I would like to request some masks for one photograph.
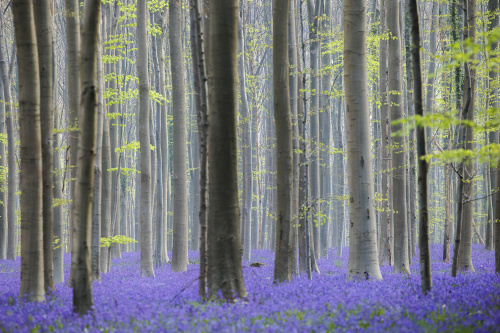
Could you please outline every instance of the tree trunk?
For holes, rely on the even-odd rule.
[[[409,273],[408,242],[407,213],[406,200],[406,145],[404,135],[396,134],[392,140],[392,156],[393,160],[392,179],[392,192],[394,215],[394,272]],[[401,35],[399,23],[399,0],[388,0],[387,13],[388,18],[387,23],[388,32],[391,36],[388,43],[389,49],[389,78],[388,82],[389,98],[389,107],[391,114],[391,121],[393,122],[404,119],[402,79],[401,50]],[[393,124],[390,131],[397,133],[403,130],[403,124]]]
[[[53,110],[54,106],[53,99],[53,65],[52,35],[53,17],[51,5],[49,1],[41,2],[37,0],[34,4],[34,8],[37,38],[40,81],[40,104],[42,152],[43,176],[43,245],[44,267],[44,282],[45,292],[48,293],[50,289],[55,289],[53,278],[53,194],[52,190],[53,186]]]
[[[137,68],[139,79],[139,112],[140,116],[139,123],[140,148],[141,156],[141,275],[147,277],[154,276],[152,252],[152,229],[150,184],[151,180],[151,154],[149,130],[149,120],[150,116],[149,107],[149,86],[148,63],[148,41],[146,25],[147,11],[146,0],[139,0],[137,8],[137,23],[138,29],[137,33],[138,45],[138,57]]]
[[[458,270],[474,271],[472,260],[472,226],[473,220],[474,202],[466,200],[463,204],[463,211],[460,246],[458,256]],[[474,43],[476,35],[476,0],[464,0],[464,18],[466,18],[467,24],[464,30],[464,39],[470,38]],[[469,104],[469,109],[467,113],[467,120],[473,122],[474,116],[476,76],[476,72],[474,66],[470,66],[464,73],[464,100],[465,102],[467,92],[470,86],[471,100]],[[474,180],[471,178],[474,174],[474,166],[472,162],[466,162],[465,165],[467,172],[464,172],[464,177],[467,182],[464,186],[464,197],[468,199],[472,198],[474,194]],[[470,127],[463,129],[466,131],[465,142],[465,149],[470,150],[474,150],[474,130]]]
[[[179,0],[169,0],[169,33],[172,80],[173,136],[173,147],[174,169],[173,182],[174,206],[172,264],[172,271],[177,272],[183,272],[187,270],[188,256],[188,188],[186,156],[187,137],[185,95],[185,72],[182,41],[182,26],[181,3]]]
[[[273,0],[273,78],[274,116],[276,127],[276,149],[277,171],[277,200],[276,213],[277,219],[274,283],[290,281],[292,270],[292,234],[291,230],[293,215],[293,167],[292,126],[290,104],[289,87],[288,30],[288,20],[289,0]]]
[[[96,147],[97,103],[98,84],[97,79],[97,59],[101,1],[93,0],[85,3],[82,37],[82,49],[80,67],[80,76],[81,98],[80,111],[81,119],[80,124],[81,128],[78,151],[78,166],[75,193],[72,210],[73,232],[72,252],[73,290],[73,304],[75,312],[81,315],[86,314],[92,307],[92,273],[90,252],[92,224],[92,216],[95,151]]]
[[[0,256],[0,260],[5,260],[7,256],[7,241],[8,227],[7,212],[6,191],[2,189],[0,192]],[[0,133],[5,133],[5,104],[0,102]],[[0,161],[0,168],[5,169],[6,167],[5,160],[6,152],[6,146],[4,143],[0,143],[0,156],[2,157]],[[0,100],[4,101],[3,85],[3,81],[1,78],[1,72],[0,75]],[[7,179],[1,181],[0,186],[5,189],[8,186]],[[0,38],[4,37],[0,32]]]
[[[311,46],[310,49],[311,93],[310,113],[310,132],[311,148],[312,152],[310,157],[309,178],[310,193],[309,200],[313,205],[311,212],[311,221],[313,226],[314,244],[314,251],[317,258],[321,256],[320,249],[320,228],[321,216],[319,200],[321,199],[319,172],[319,152],[320,148],[319,139],[319,102],[320,90],[319,69],[320,51],[318,36],[317,34],[318,30],[319,13],[321,5],[321,0],[308,0],[307,3],[309,22],[311,28],[310,33]]]
[[[347,139],[349,172],[350,226],[348,275],[364,278],[382,279],[378,262],[374,200],[373,176],[372,171],[370,121],[368,103],[366,37],[366,0],[345,0],[344,5],[344,74],[345,84]]]
[[[380,43],[379,78],[379,89],[381,109],[380,116],[381,114],[381,134],[383,150],[382,177],[382,186],[383,210],[386,214],[382,214],[379,242],[379,260],[381,265],[383,265],[390,262],[390,241],[388,238],[388,229],[390,225],[390,204],[388,186],[390,172],[390,153],[388,141],[389,137],[388,132],[389,128],[386,120],[388,115],[387,98],[387,42],[385,39],[381,39]],[[380,0],[380,15],[381,33],[386,34],[386,7],[385,0]]]
[[[208,250],[208,289],[211,297],[217,297],[220,290],[225,299],[231,300],[246,297],[246,291],[243,280],[241,263],[239,219],[240,213],[238,199],[237,142],[237,128],[236,124],[237,114],[237,48],[238,0],[212,0],[210,4],[210,16],[208,66],[210,75],[208,83],[210,119],[208,137],[209,141],[208,172],[210,178],[208,200],[208,242],[210,246]]]
[[[419,232],[420,266],[422,291],[425,293],[431,289],[432,283],[429,238],[429,230],[428,205],[429,201],[428,180],[428,162],[423,158],[427,153],[425,128],[421,127],[417,127],[416,131],[417,147],[418,173],[418,192],[419,222]],[[409,12],[411,25],[412,57],[413,69],[414,105],[415,115],[422,117],[424,115],[423,98],[423,91],[421,65],[421,48],[419,10],[417,0],[409,0],[408,8]]]
[[[8,170],[7,205],[7,260],[15,260],[17,248],[17,240],[15,232],[16,226],[15,208],[16,176],[15,151],[15,145],[13,119],[14,117],[12,103],[9,69],[7,65],[6,58],[7,53],[6,48],[4,34],[4,22],[3,11],[0,11],[0,70],[2,78],[5,104],[7,139],[8,156],[7,165]],[[14,54],[11,55],[14,59]]]
[[[245,60],[244,38],[243,34],[242,19],[241,16],[238,25],[238,70],[241,105],[240,109],[242,125],[242,138],[241,143],[243,171],[243,194],[242,225],[244,229],[243,252],[243,260],[251,261],[251,250],[252,238],[251,227],[252,223],[251,219],[252,201],[253,174],[252,169],[252,145],[251,140],[252,120],[252,116],[249,111],[246,93]]]
[[[44,283],[43,232],[42,201],[43,197],[41,133],[40,114],[40,89],[39,70],[33,4],[28,0],[20,0],[13,3],[14,26],[17,49],[18,77],[19,85],[19,116],[21,147],[21,162],[20,169],[21,191],[21,279],[20,296],[32,301],[43,301],[45,297]]]

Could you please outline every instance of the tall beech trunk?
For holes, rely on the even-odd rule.
[[[421,280],[422,291],[425,293],[431,289],[432,284],[429,237],[429,218],[428,214],[429,200],[428,173],[429,168],[428,163],[423,157],[427,154],[427,151],[425,128],[419,126],[416,130],[418,170],[418,181],[419,233],[420,262]],[[414,105],[415,115],[422,117],[424,115],[423,94],[421,63],[421,50],[422,50],[419,13],[419,9],[417,0],[408,0],[408,8],[410,17],[411,29],[413,83],[414,91]]]
[[[98,92],[97,73],[97,61],[99,26],[101,15],[101,0],[90,0],[85,3],[82,36],[82,49],[80,65],[80,78],[81,96],[80,111],[81,119],[80,124],[81,128],[78,151],[78,167],[72,216],[73,226],[72,259],[73,283],[73,305],[75,312],[81,315],[86,314],[93,306],[92,291],[91,242],[94,174],[97,122],[97,96]]]
[[[146,25],[147,11],[146,0],[139,0],[137,7],[137,21],[138,57],[137,68],[139,79],[139,130],[140,142],[141,164],[141,275],[147,277],[154,276],[153,261],[153,257],[151,205],[151,194],[150,190],[151,180],[151,154],[149,130],[149,120],[150,116],[149,103],[148,47],[148,41]]]
[[[392,159],[393,163],[392,174],[392,192],[394,215],[394,272],[409,273],[408,242],[407,213],[406,198],[406,166],[407,161],[405,135],[394,135],[392,141]],[[402,81],[402,63],[401,40],[401,33],[399,17],[399,0],[388,0],[387,13],[387,25],[388,31],[391,36],[388,41],[389,69],[388,85],[389,97],[389,106],[392,124],[391,131],[395,133],[402,131],[404,126],[400,124],[393,123],[404,118],[403,92]]]
[[[43,192],[41,134],[40,113],[40,90],[39,69],[33,3],[29,0],[20,0],[13,3],[14,24],[17,53],[19,92],[19,116],[21,148],[20,178],[21,182],[21,277],[20,296],[32,301],[41,301],[45,300],[43,254],[43,219],[42,214]]]
[[[209,147],[208,166],[209,181],[208,206],[208,242],[210,246],[208,250],[208,288],[210,297],[217,297],[220,291],[225,299],[232,300],[236,298],[243,298],[247,295],[243,280],[240,249],[241,249],[238,192],[237,147],[237,68],[238,0],[212,0],[210,4],[208,67],[209,78],[208,85],[210,114],[208,132]]]
[[[250,261],[251,257],[252,231],[251,228],[252,223],[251,219],[253,178],[252,165],[252,145],[251,141],[252,121],[252,116],[249,110],[246,93],[245,58],[244,40],[242,22],[241,16],[238,25],[238,67],[239,85],[241,105],[240,109],[241,117],[243,123],[242,128],[242,138],[241,142],[243,173],[242,225],[244,229],[243,252],[243,260]]]
[[[34,8],[37,38],[40,81],[40,106],[41,126],[43,182],[43,245],[44,267],[44,286],[46,294],[50,289],[55,290],[53,276],[53,177],[54,173],[53,162],[53,111],[54,107],[53,94],[53,55],[53,15],[51,5],[54,5],[49,1],[34,1]]]
[[[7,204],[7,260],[15,260],[16,256],[17,240],[15,232],[16,228],[15,221],[16,223],[15,210],[16,206],[15,202],[16,182],[15,145],[13,119],[14,117],[12,104],[10,77],[10,69],[7,65],[7,54],[4,35],[4,20],[3,11],[0,11],[0,70],[3,83],[3,88],[5,105],[7,140],[7,148],[8,156],[7,165],[8,169]],[[12,59],[14,58],[14,54],[12,54]],[[11,66],[13,66],[13,60]]]
[[[188,188],[186,155],[187,137],[185,89],[185,71],[182,40],[182,26],[181,3],[179,0],[169,0],[169,34],[172,80],[173,135],[173,164],[174,168],[173,173],[173,189],[174,197],[172,266],[172,271],[177,272],[182,272],[187,270],[188,257]]]
[[[289,70],[288,47],[288,20],[289,0],[273,0],[273,85],[274,107],[274,116],[276,127],[276,150],[277,174],[276,239],[274,283],[290,281],[292,272],[292,233],[291,229],[293,216],[293,171],[292,122],[291,117],[288,74]]]
[[[376,220],[374,205],[374,193],[372,168],[370,119],[369,115],[366,40],[366,0],[344,0],[344,76],[345,86],[347,139],[349,174],[349,205],[350,221],[348,275],[364,278],[382,279],[378,262],[376,232]]]

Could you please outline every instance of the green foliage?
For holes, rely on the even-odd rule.
[[[99,247],[109,247],[113,244],[123,244],[136,243],[138,242],[134,239],[123,235],[114,235],[116,236],[108,237],[101,237],[101,246]]]

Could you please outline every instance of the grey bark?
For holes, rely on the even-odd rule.
[[[169,0],[169,31],[172,83],[173,133],[173,163],[174,167],[173,174],[173,190],[174,196],[172,266],[172,271],[177,272],[182,272],[187,270],[188,257],[188,188],[186,155],[187,137],[185,87],[185,72],[182,42],[182,26],[181,3],[179,0]]]
[[[368,103],[366,37],[366,0],[345,0],[344,5],[344,72],[346,104],[346,119],[349,177],[349,201],[350,225],[348,275],[352,277],[382,279],[378,262],[376,232],[373,179],[372,170],[370,123]]]
[[[21,0],[13,2],[13,10],[16,45],[18,50],[17,55],[19,91],[19,114],[21,149],[20,177],[21,183],[21,274],[20,297],[32,301],[41,301],[45,300],[43,253],[43,220],[42,213],[43,197],[42,158],[40,112],[40,85],[38,65],[37,42],[36,36],[33,3],[29,0]]]

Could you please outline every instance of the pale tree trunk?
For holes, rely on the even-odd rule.
[[[7,237],[8,229],[7,222],[8,224],[7,215],[7,204],[6,200],[7,198],[5,190],[1,190],[0,193],[0,254],[0,260],[6,259],[7,253]],[[0,102],[0,133],[5,133],[5,104]],[[0,156],[2,157],[0,160],[0,168],[5,168],[6,166],[5,162],[6,152],[5,145],[2,143],[0,143]],[[3,84],[0,75],[0,100],[4,101]],[[7,188],[7,179],[6,179],[0,183],[1,188]],[[4,37],[0,33],[0,38]]]
[[[370,121],[368,99],[368,90],[366,42],[366,0],[345,0],[344,5],[344,78],[345,84],[347,139],[349,174],[349,202],[350,222],[348,275],[364,278],[382,279],[378,262],[373,180],[372,170]]]
[[[392,182],[393,187],[392,192],[394,215],[394,268],[395,272],[409,273],[408,244],[407,212],[406,201],[406,152],[405,135],[397,134],[392,141],[392,155],[393,159]],[[399,17],[399,0],[388,0],[387,13],[387,26],[390,36],[388,44],[389,48],[389,78],[388,82],[389,100],[389,107],[391,114],[391,121],[394,122],[404,118],[404,113],[402,81],[402,72],[401,33]],[[391,129],[393,133],[401,132],[404,126],[400,123],[392,125]]]
[[[80,85],[81,89],[80,120],[81,131],[79,139],[78,156],[78,166],[74,200],[72,208],[73,234],[72,248],[73,294],[73,303],[74,311],[81,315],[86,314],[93,306],[92,291],[91,242],[93,197],[94,193],[94,169],[96,144],[98,88],[97,75],[97,61],[99,26],[101,18],[101,0],[90,0],[85,3],[82,36],[82,49],[80,65]]]
[[[79,133],[79,126],[78,122],[79,116],[79,108],[80,86],[79,76],[80,38],[80,27],[79,4],[78,0],[65,0],[66,35],[67,47],[67,66],[68,70],[67,79],[68,107],[69,122],[70,170],[70,182],[71,198],[74,199],[74,193],[77,165],[77,152]]]
[[[330,69],[327,69],[322,75],[322,87],[320,93],[320,104],[321,112],[319,116],[321,149],[320,156],[320,179],[322,198],[321,209],[322,219],[319,242],[321,258],[327,256],[328,243],[328,239],[330,223],[329,213],[330,209],[330,186],[331,173],[329,148],[330,146],[330,117],[331,111],[328,92],[331,90],[331,80]],[[327,45],[330,41],[329,35],[330,25],[330,20],[323,17],[321,24],[321,37],[323,45]],[[331,53],[321,51],[322,55],[321,60],[323,66],[331,66]],[[324,12],[321,16],[326,15],[326,17],[330,17],[330,1],[325,1],[324,6]]]
[[[53,3],[49,1],[34,1],[34,8],[37,38],[40,81],[40,105],[41,127],[43,178],[43,244],[44,266],[44,284],[45,292],[48,293],[50,289],[55,289],[53,278],[53,173],[53,110],[54,106],[53,99],[53,62],[52,37],[53,31],[52,27],[53,21],[52,9]]]
[[[429,238],[429,221],[428,214],[429,200],[428,177],[428,162],[423,158],[427,153],[425,128],[419,126],[416,130],[418,167],[418,181],[419,233],[420,262],[421,280],[422,291],[425,293],[431,289],[432,283]],[[408,5],[411,26],[412,62],[414,95],[414,105],[415,115],[424,116],[423,97],[423,91],[421,65],[421,48],[419,10],[417,0],[409,0]]]
[[[157,245],[155,253],[155,260],[157,260],[157,265],[160,265],[169,261],[167,250],[166,235],[167,216],[168,211],[167,200],[169,190],[168,173],[168,166],[169,162],[168,153],[168,144],[167,140],[168,136],[167,117],[167,106],[165,100],[162,104],[159,110],[160,113],[159,124],[156,125],[160,127],[160,147],[162,160],[161,165],[161,182],[162,194],[159,198],[158,205],[162,205],[162,211],[157,216],[160,228],[157,231]],[[163,48],[164,34],[160,36],[156,36],[157,48],[157,54],[159,58],[159,93],[166,98],[165,81],[165,56]],[[163,32],[165,32],[164,25],[164,15],[157,12],[155,16],[156,23],[161,27]]]
[[[297,87],[298,83],[297,62],[297,40],[296,17],[298,13],[296,9],[296,0],[291,0],[288,20],[288,56],[290,65],[289,86],[290,104],[292,119],[292,140],[293,158],[292,162],[293,178],[292,216],[292,273],[299,275],[299,254],[298,250],[299,242],[299,181],[299,175],[300,165],[299,161],[300,155],[299,151],[300,147],[298,127],[298,91]]]
[[[141,164],[141,263],[141,275],[147,277],[154,276],[152,249],[152,229],[150,181],[151,183],[151,154],[149,130],[149,120],[150,116],[149,107],[149,86],[148,63],[148,41],[146,25],[147,12],[146,0],[139,0],[137,7],[137,23],[138,55],[137,68],[139,79],[139,130],[140,142]]]
[[[311,213],[311,220],[313,227],[314,247],[314,251],[316,258],[320,258],[320,231],[321,215],[319,202],[321,194],[319,174],[319,152],[320,148],[319,141],[319,107],[320,85],[319,75],[320,47],[317,33],[319,24],[318,21],[321,4],[321,0],[307,0],[307,4],[310,29],[310,39],[311,43],[310,52],[311,89],[310,118],[310,132],[311,148],[312,152],[310,157],[309,178],[309,184],[310,188],[309,197],[309,201],[314,204]]]
[[[434,86],[435,78],[435,61],[436,63],[435,56],[437,48],[436,32],[437,28],[437,23],[439,12],[439,3],[433,1],[432,6],[432,10],[430,18],[431,21],[429,39],[429,61],[427,79],[427,88],[426,95],[425,108],[429,113],[429,114],[433,113]],[[426,128],[427,136],[427,144],[430,145],[432,141],[432,127]]]
[[[464,186],[464,196],[466,199],[463,204],[463,210],[460,246],[458,256],[458,270],[474,271],[472,260],[472,230],[474,206],[474,201],[468,201],[474,197],[474,181],[472,177],[474,174],[474,166],[472,162],[466,162],[465,165],[464,177],[467,182]],[[476,72],[474,66],[470,66],[469,70],[465,71],[464,76],[464,100],[465,102],[467,92],[470,86],[471,101],[469,105],[469,109],[467,113],[467,120],[474,122],[475,100]],[[464,30],[464,39],[470,38],[474,43],[476,35],[476,0],[464,0],[464,6],[466,9],[464,12],[464,18],[466,18],[467,24]],[[466,127],[465,145],[465,149],[470,150],[474,149],[474,130],[470,127]]]
[[[64,282],[64,261],[63,212],[63,205],[58,205],[54,207],[53,214],[53,228],[54,238],[57,243],[54,245],[53,260],[53,264],[54,270],[53,274],[54,284],[59,284]],[[54,147],[53,162],[54,170],[61,170],[60,159],[60,155],[58,152],[57,148],[60,148],[60,140],[61,134],[57,130],[54,134]],[[55,172],[56,177],[54,180],[53,197],[61,201],[63,192],[62,189],[62,180],[60,172]],[[59,129],[58,115],[54,115],[54,128]],[[53,81],[57,83],[57,80]],[[56,89],[55,90],[57,95]]]
[[[494,221],[495,211],[496,194],[493,194],[488,200],[489,208],[489,216],[486,235],[486,250],[494,250],[494,225],[498,225],[492,221]],[[498,89],[495,82],[498,80],[498,71],[494,68],[489,68],[489,76],[490,96],[488,99],[489,107],[498,108]],[[499,7],[499,0],[490,0],[488,3],[488,10],[492,16],[488,24],[488,30],[491,31],[498,27],[499,23],[499,17],[498,13]],[[497,172],[496,168],[489,167],[490,177],[490,190],[492,191],[497,189],[496,182]],[[499,141],[498,136],[498,131],[494,131],[489,133],[490,144],[498,144]],[[494,53],[497,49],[498,43],[496,40],[491,46],[491,52]],[[490,57],[495,57],[494,55],[490,55]]]
[[[244,229],[243,252],[243,260],[251,261],[251,246],[252,235],[251,231],[252,187],[253,183],[252,162],[251,132],[252,128],[252,116],[249,111],[246,93],[245,60],[244,38],[242,24],[242,19],[241,15],[238,25],[238,67],[239,85],[241,105],[240,109],[242,126],[242,138],[241,143],[243,171],[243,197],[242,202],[243,206],[242,213],[242,225]]]
[[[293,168],[292,125],[290,105],[289,84],[288,33],[288,20],[289,0],[273,0],[273,85],[274,107],[274,116],[276,127],[277,192],[276,219],[276,243],[274,277],[274,283],[290,281],[292,272],[292,248],[293,190]]]
[[[43,194],[41,133],[40,114],[40,85],[33,3],[29,0],[20,0],[13,3],[14,26],[17,51],[19,94],[19,114],[21,149],[21,163],[20,168],[21,192],[21,279],[20,296],[32,301],[41,301],[45,300],[43,254],[43,219],[42,214]]]
[[[390,171],[390,153],[388,145],[388,124],[386,121],[388,112],[387,101],[387,40],[383,39],[380,41],[379,80],[379,89],[381,124],[381,133],[383,152],[382,174],[383,210],[386,214],[382,214],[379,239],[379,260],[381,265],[390,264],[390,242],[389,238],[390,216],[389,195],[388,186]],[[386,0],[380,0],[380,17],[381,33],[386,34]]]
[[[243,280],[240,249],[241,244],[239,221],[240,213],[238,197],[237,142],[237,68],[238,0],[212,0],[210,4],[210,16],[208,66],[210,75],[208,84],[210,117],[208,130],[209,148],[208,164],[209,168],[208,172],[210,177],[208,199],[208,242],[210,246],[208,250],[208,289],[210,297],[217,297],[220,291],[225,299],[232,300],[236,298],[244,298],[247,294]]]
[[[101,278],[101,252],[100,241],[101,237],[102,189],[102,152],[103,134],[104,112],[104,99],[103,101],[104,88],[102,54],[102,37],[99,33],[97,51],[97,61],[96,76],[98,93],[97,106],[97,121],[96,144],[96,152],[94,172],[94,190],[93,207],[91,252],[92,270],[92,279],[99,282]]]
[[[174,168],[173,173],[173,190],[174,196],[172,266],[172,271],[177,272],[182,272],[187,270],[188,257],[188,193],[187,168],[186,155],[187,137],[185,87],[185,72],[182,41],[182,26],[181,3],[179,0],[169,0],[169,34],[172,80],[173,135],[173,164]]]
[[[192,48],[193,66],[194,70],[193,73],[195,84],[198,88],[199,99],[197,109],[197,122],[198,128],[200,172],[199,180],[200,184],[199,189],[199,213],[200,235],[199,249],[200,257],[199,295],[202,299],[206,299],[207,273],[207,125],[207,83],[204,53],[203,23],[197,0],[190,1],[193,18],[192,22],[192,26],[195,31],[195,39]]]
[[[102,171],[103,169],[101,184],[102,189],[101,194],[101,238],[107,238],[111,236],[111,199],[112,173],[108,171],[111,167],[111,154],[109,130],[110,125],[109,118],[104,114],[103,124],[102,143]],[[109,273],[110,267],[109,248],[103,247],[100,254],[100,267],[101,273]]]
[[[10,70],[7,65],[7,53],[4,35],[4,22],[3,11],[0,10],[0,70],[2,78],[5,105],[8,157],[7,164],[8,170],[7,205],[7,259],[10,260],[15,260],[16,256],[17,240],[15,233],[16,228],[15,223],[16,219],[15,214],[16,170],[15,157],[15,145],[13,121],[14,116],[13,113],[12,101],[10,85]],[[14,54],[11,54],[12,60],[15,58]],[[13,66],[13,60],[11,66]]]

